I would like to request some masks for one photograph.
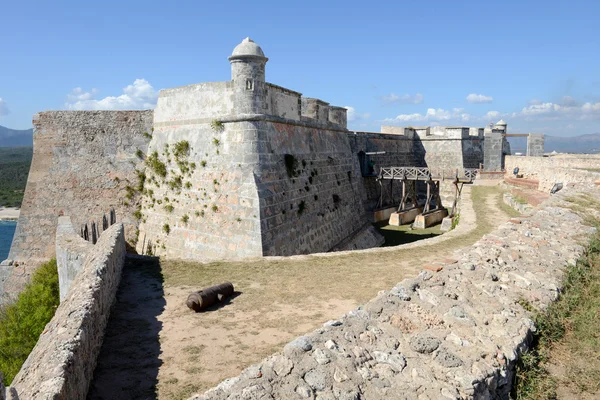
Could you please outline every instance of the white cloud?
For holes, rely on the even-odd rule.
[[[600,102],[594,103],[587,102],[580,106],[576,100],[566,96],[567,97],[562,99],[563,104],[558,104],[550,102],[526,106],[519,112],[513,113],[512,117],[516,118],[521,117],[529,119],[535,117],[543,119],[564,119],[564,118],[573,120],[596,119],[600,119]]]
[[[354,107],[348,106],[343,107],[347,109],[347,121],[352,122],[352,121],[361,120],[365,120],[370,118],[370,114],[368,113],[358,113],[355,109]]]
[[[416,113],[410,114],[401,114],[393,118],[384,119],[385,122],[419,122],[450,121],[452,120],[466,122],[475,118],[471,115],[464,112],[464,109],[460,108],[454,108],[451,110],[428,108],[425,114]]]
[[[123,88],[123,94],[117,97],[109,96],[96,101],[95,97],[99,91],[93,88],[90,92],[84,92],[82,88],[78,87],[73,89],[71,93],[67,95],[67,101],[64,107],[70,110],[106,110],[151,109],[155,107],[158,95],[158,91],[155,90],[149,82],[144,79],[136,79],[134,83]]]
[[[0,99],[0,116],[4,116],[9,114],[10,112],[10,111],[7,105],[6,101],[1,98]]]
[[[470,93],[466,98],[467,102],[474,104],[492,103],[493,101],[493,97],[484,95],[482,94],[478,94]]]
[[[382,99],[384,103],[391,103],[414,104],[421,104],[424,100],[424,96],[420,93],[415,94],[414,96],[407,94],[401,96],[394,94],[396,93],[392,93],[387,96],[383,96]]]

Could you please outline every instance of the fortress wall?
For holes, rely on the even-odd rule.
[[[164,127],[166,123],[157,122],[152,140],[149,147],[149,155],[156,151],[160,160],[166,164],[167,174],[163,179],[146,167],[147,180],[146,189],[148,194],[143,201],[143,213],[137,249],[139,253],[147,252],[149,241],[154,254],[174,258],[205,260],[262,256],[259,216],[259,200],[253,171],[258,161],[256,150],[256,130],[253,122],[225,123],[222,132],[214,130],[209,123],[181,125],[177,120]],[[189,142],[189,155],[183,158],[186,162],[195,164],[188,173],[182,173],[173,154],[175,143],[183,141]],[[171,188],[168,184],[178,177],[182,177],[179,189]],[[168,224],[170,232],[165,231]]]
[[[279,117],[299,121],[301,118],[301,94],[273,84],[267,83],[268,91],[268,95],[270,99],[269,103],[271,108],[272,114]]]
[[[55,256],[55,233],[58,215],[70,215],[76,228],[92,219],[97,221],[112,208],[116,209],[117,221],[124,223],[126,239],[130,240],[134,237],[138,222],[133,216],[135,209],[134,198],[125,206],[126,186],[135,186],[137,181],[136,168],[142,168],[142,162],[136,155],[136,151],[146,152],[148,140],[142,133],[151,132],[153,111],[50,111],[36,114],[33,121],[34,129],[34,145],[33,158],[20,215],[9,256],[12,260],[29,261],[19,275],[10,273],[5,287],[18,292],[38,262]],[[3,284],[0,278],[0,294]]]
[[[355,132],[348,135],[352,154],[358,161],[360,152],[368,153],[385,152],[382,154],[373,154],[366,156],[365,160],[374,162],[375,173],[378,174],[381,167],[399,166],[413,166],[418,165],[423,162],[415,156],[414,149],[414,142],[410,136],[408,137],[401,136],[404,132],[400,133],[394,133],[384,134]],[[374,209],[379,199],[381,187],[377,182],[375,176],[363,176],[362,178],[365,191],[362,199],[365,209],[370,210]],[[393,198],[399,201],[401,198],[401,186],[397,181],[391,189],[393,192]],[[388,203],[390,196],[390,185],[383,185],[384,199]],[[368,171],[368,165],[360,166],[364,173]]]
[[[158,176],[147,166],[146,194],[143,200],[143,213],[137,251],[147,253],[149,244],[153,254],[174,258],[193,259],[205,261],[229,258],[242,258],[262,255],[259,218],[260,212],[253,167],[258,163],[256,129],[254,122],[235,122],[212,126],[213,122],[233,113],[235,101],[231,84],[227,82],[193,85],[177,89],[161,91],[155,111],[154,134],[148,149],[148,157],[155,151],[160,162],[165,164],[167,173],[165,177]],[[189,151],[178,160],[174,153],[176,144],[184,141],[189,144]],[[181,167],[190,169],[184,173]]]
[[[584,225],[581,218],[565,207],[564,197],[586,192],[600,197],[598,186],[575,189],[569,188],[555,196],[532,216],[503,224],[471,246],[453,255],[456,261],[446,260],[441,272],[422,271],[417,278],[405,280],[337,320],[328,321],[320,328],[287,344],[281,351],[244,370],[240,375],[226,380],[202,395],[195,395],[190,400],[221,400],[251,396],[255,398],[295,398],[382,399],[403,397],[430,399],[453,398],[473,398],[477,399],[508,398],[513,381],[517,360],[529,348],[535,327],[532,321],[533,314],[520,305],[525,301],[535,309],[543,310],[558,297],[566,265],[575,266],[575,260],[585,252],[580,239],[593,233],[593,228]]]
[[[361,200],[364,196],[358,159],[351,149],[347,133],[320,128],[314,128],[292,124],[265,122],[257,123],[259,163],[255,172],[261,207],[260,212],[264,255],[289,255],[328,251],[358,232],[374,230],[368,222]],[[357,243],[350,244],[351,248],[375,247],[382,243],[381,237],[374,233]]]
[[[49,323],[8,390],[9,398],[20,399],[85,399],[87,394],[103,339],[104,333],[120,279],[125,255],[124,227],[119,222],[106,230],[97,243],[86,255],[86,261],[73,282],[67,296],[57,309],[55,315]],[[78,238],[74,233],[73,240]]]
[[[506,176],[513,176],[513,172],[514,168],[519,167],[519,174],[523,174],[523,178],[538,180],[539,184],[538,190],[548,193],[554,184],[560,182],[565,186],[570,184],[579,183],[595,183],[600,185],[600,156],[591,156],[590,155],[564,155],[548,157],[539,157],[505,156],[505,162]],[[583,168],[592,169],[590,171]]]

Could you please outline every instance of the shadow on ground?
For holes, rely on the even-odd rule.
[[[411,229],[409,225],[396,226],[388,225],[388,221],[382,221],[373,225],[378,229],[379,233],[383,235],[385,240],[383,247],[396,246],[410,243],[440,235],[442,233],[440,229],[441,225],[437,225],[426,229]]]
[[[157,399],[156,388],[159,370],[162,363],[160,358],[161,350],[159,335],[163,324],[157,319],[165,307],[163,280],[159,259],[155,257],[127,255],[115,305],[112,310],[92,382],[88,394],[88,399],[97,400],[144,399]]]

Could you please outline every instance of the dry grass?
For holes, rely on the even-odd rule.
[[[161,345],[163,364],[159,375],[158,394],[161,399],[179,399],[210,388],[223,379],[238,373],[245,367],[277,351],[291,339],[321,326],[326,320],[335,318],[374,297],[383,289],[389,289],[403,279],[417,275],[424,264],[449,257],[454,250],[471,244],[494,229],[497,224],[508,219],[508,215],[500,210],[502,193],[499,188],[474,186],[471,193],[476,219],[475,229],[464,235],[431,244],[424,242],[422,246],[372,252],[357,252],[325,256],[307,256],[276,259],[272,258],[230,262],[216,262],[205,264],[174,260],[161,261],[167,305],[162,317],[164,333],[175,327],[185,332],[180,339],[161,333]],[[189,291],[231,280],[241,294],[225,306],[211,312],[197,314],[191,313],[182,306]],[[199,358],[203,367],[197,368]],[[206,345],[198,350],[193,346]]]
[[[545,313],[535,316],[537,330],[532,350],[523,356],[517,368],[517,379],[514,396],[518,399],[595,399],[600,398],[600,233],[597,232],[588,244],[587,253],[578,260],[575,266],[569,268],[565,274],[563,292],[560,300],[551,305]],[[587,194],[566,198],[569,207],[582,216],[586,223],[598,227],[600,221],[589,213],[593,210],[600,211],[600,201]]]

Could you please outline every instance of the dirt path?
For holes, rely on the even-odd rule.
[[[262,259],[240,262],[201,264],[177,261],[165,261],[153,269],[142,263],[128,263],[118,297],[119,303],[112,315],[108,334],[100,357],[90,399],[153,399],[155,384],[159,399],[182,399],[213,386],[225,378],[239,374],[243,368],[273,353],[295,337],[315,329],[328,320],[336,318],[374,297],[380,289],[388,289],[403,279],[417,275],[424,265],[452,257],[453,251],[471,244],[509,218],[499,207],[499,188],[465,187],[460,226],[448,234],[398,247],[374,249],[357,252],[329,253],[325,255]],[[241,293],[219,308],[203,313],[193,313],[184,305],[188,294],[193,290],[230,280]]]

